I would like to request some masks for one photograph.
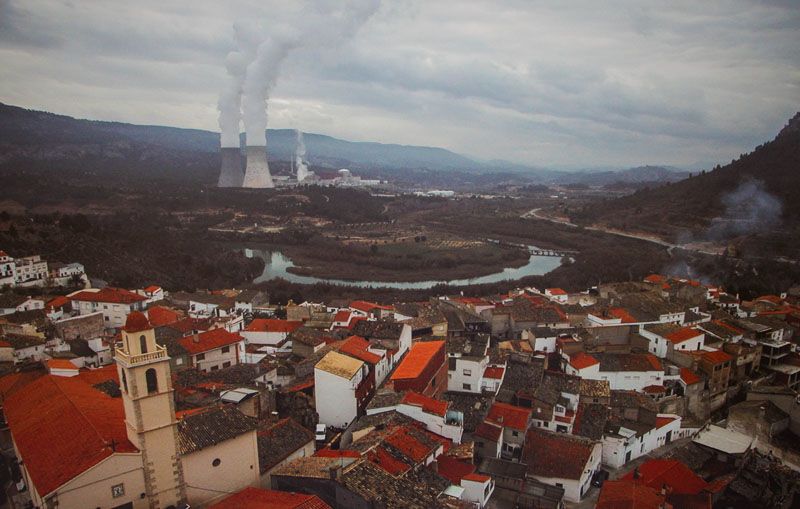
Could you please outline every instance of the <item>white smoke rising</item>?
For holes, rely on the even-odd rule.
[[[243,85],[245,81],[246,70],[248,65],[255,57],[255,50],[261,37],[258,27],[237,21],[234,25],[234,36],[238,49],[229,53],[226,58],[226,68],[228,75],[226,82],[218,101],[219,116],[218,121],[221,133],[220,139],[222,148],[234,147],[238,148],[240,144],[240,126],[242,118],[241,107]]]
[[[740,183],[737,189],[723,196],[722,201],[725,207],[725,212],[720,216],[713,219],[706,234],[710,240],[722,240],[741,235],[767,230],[780,222],[782,211],[782,200],[766,191],[763,181],[749,179]]]
[[[282,65],[293,50],[303,47],[329,47],[334,46],[350,38],[361,25],[376,11],[380,4],[380,0],[350,0],[346,1],[332,0],[307,2],[300,11],[302,15],[295,16],[292,20],[267,27],[257,45],[253,45],[254,39],[247,39],[248,50],[242,53],[253,55],[246,67],[244,78],[241,84],[241,111],[247,136],[247,146],[266,146],[266,129],[268,121],[268,103],[270,95],[280,75]],[[220,121],[222,126],[222,118],[234,117],[235,113],[221,112]],[[225,108],[235,108],[234,101],[226,101]]]
[[[296,144],[295,161],[297,176],[297,182],[299,183],[305,180],[309,174],[309,170],[305,161],[306,151],[306,147],[304,142],[303,133],[298,129],[296,132]]]

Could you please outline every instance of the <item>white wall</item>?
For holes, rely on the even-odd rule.
[[[598,380],[608,380],[612,390],[633,390],[640,391],[645,387],[651,385],[663,385],[664,375],[664,371],[631,372],[627,371],[623,372],[613,372],[599,371],[596,373],[589,373],[583,374],[583,369],[580,376],[584,378]]]
[[[355,395],[355,391],[361,378],[360,371],[351,381],[323,370],[315,368],[314,372],[315,378],[315,405],[319,418],[319,422],[331,426],[344,428],[357,417],[357,401]]]
[[[456,369],[453,371],[448,371],[448,378],[447,391],[474,393],[479,394],[481,391],[481,382],[483,373],[488,363],[488,357],[484,357],[480,359],[456,357]],[[468,384],[470,388],[465,388],[463,384]],[[453,358],[449,357],[448,362]]]
[[[238,364],[238,352],[240,342],[228,345],[227,344],[228,352],[223,354],[224,347],[205,352],[202,354],[193,355],[193,361],[195,366],[202,371],[207,372],[213,369],[224,369],[223,365],[228,362],[232,365]],[[198,360],[199,355],[205,356],[202,360]]]
[[[397,412],[405,415],[425,425],[427,430],[450,439],[457,444],[461,443],[463,432],[463,426],[449,425],[445,423],[445,417],[427,413],[423,411],[421,407],[413,405],[401,404],[397,406]]]
[[[590,482],[593,475],[599,468],[602,455],[602,446],[598,442],[594,447],[591,455],[579,480],[571,479],[555,478],[539,476],[531,476],[540,481],[553,486],[561,485],[565,489],[564,500],[571,502],[578,502],[582,499],[581,489],[583,489],[584,496],[590,487]]]

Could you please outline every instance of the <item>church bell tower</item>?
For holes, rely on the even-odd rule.
[[[178,450],[177,425],[169,360],[165,347],[158,345],[155,338],[155,332],[144,313],[133,311],[128,317],[122,332],[122,342],[116,346],[115,359],[119,376],[128,438],[142,453],[146,491],[150,509],[165,509],[181,507],[186,501],[186,492],[181,461]]]

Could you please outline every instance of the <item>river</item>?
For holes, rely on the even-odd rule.
[[[253,283],[261,283],[272,279],[281,278],[293,283],[306,284],[325,283],[345,286],[362,287],[379,287],[401,289],[427,289],[439,284],[444,284],[452,286],[462,286],[492,283],[517,280],[529,276],[546,274],[561,265],[561,257],[531,255],[527,264],[517,268],[506,268],[499,272],[482,276],[471,278],[448,280],[437,280],[406,282],[349,280],[322,278],[290,273],[288,269],[294,266],[293,262],[280,251],[274,251],[245,248],[246,257],[261,257],[265,262],[265,268],[261,275],[255,279]]]

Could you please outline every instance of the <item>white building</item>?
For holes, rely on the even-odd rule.
[[[5,252],[0,249],[0,288],[7,287],[11,287],[15,286],[15,266],[14,259]]]
[[[480,508],[484,507],[488,502],[494,490],[495,484],[492,477],[476,473],[466,475],[462,478],[460,484],[464,491],[462,495],[462,499],[477,505]]]
[[[602,447],[602,463],[612,468],[619,468],[627,463],[651,452],[681,437],[681,417],[674,414],[658,414],[655,425],[648,427],[637,422],[634,426],[627,428],[623,425],[618,427],[615,432],[606,431],[603,436]]]
[[[331,350],[315,366],[314,370],[315,390],[315,404],[320,423],[336,427],[344,428],[357,418],[361,410],[366,404],[366,392],[369,388],[364,385],[369,370],[363,361]]]
[[[165,297],[165,293],[162,287],[155,285],[151,285],[141,289],[136,290],[136,293],[146,298],[146,304],[150,305],[149,304],[163,300]]]
[[[85,315],[97,312],[102,312],[106,328],[119,328],[124,326],[128,315],[133,311],[142,311],[145,307],[146,298],[133,292],[119,288],[106,287],[102,289],[86,289],[67,295],[72,302],[73,308],[80,315]]]
[[[583,378],[608,381],[612,390],[633,390],[640,391],[649,386],[656,385],[663,385],[665,372],[663,366],[658,358],[651,354],[629,354],[625,353],[615,354],[595,354],[591,357],[599,359],[599,367],[596,372],[592,369],[579,371],[579,375]]]
[[[449,410],[449,402],[431,398],[412,392],[407,392],[396,409],[398,412],[424,424],[427,430],[449,439],[457,444],[461,443],[463,432],[463,413],[457,411]]]
[[[674,350],[684,352],[702,350],[704,344],[705,335],[703,331],[690,327],[682,327],[671,324],[660,324],[654,325],[641,326],[638,333],[649,341],[648,351],[660,358],[666,358],[669,353]]]
[[[592,441],[571,435],[531,429],[526,439],[524,459],[528,466],[527,476],[547,484],[564,488],[564,500],[571,502],[579,502],[589,490],[592,477],[599,470],[602,457],[602,447],[600,443]]]
[[[288,335],[295,330],[302,326],[302,321],[276,319],[254,319],[241,333],[246,340],[248,345],[256,344],[268,347],[266,351],[269,353],[273,353],[285,345]]]
[[[30,256],[14,259],[14,276],[16,286],[46,286],[48,279],[48,269],[47,262],[41,259],[39,255]]]
[[[51,284],[59,286],[67,286],[72,284],[73,278],[83,278],[85,274],[85,269],[83,265],[76,262],[66,264],[60,263],[54,263],[50,265],[50,273],[49,275]]]
[[[181,338],[177,341],[186,352],[189,358],[189,366],[207,372],[227,368],[233,365],[239,364],[239,354],[244,340],[239,334],[230,332],[223,328],[218,328]]]
[[[7,295],[0,299],[0,316],[7,314],[42,309],[45,307],[45,301],[41,299],[35,298],[28,296],[20,296],[11,294],[13,295]]]

